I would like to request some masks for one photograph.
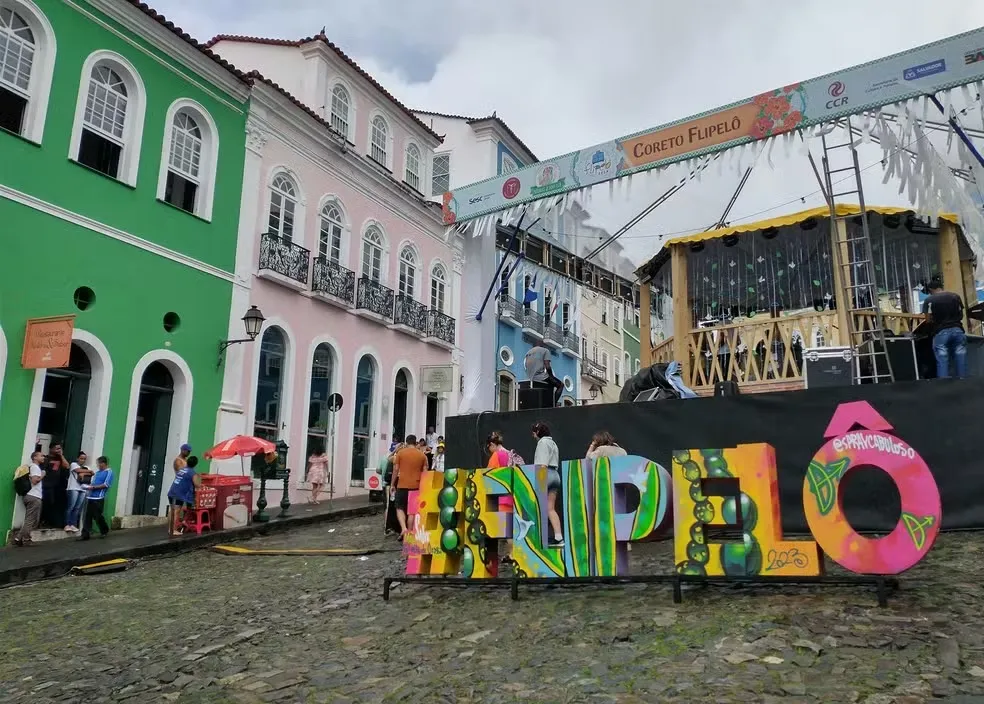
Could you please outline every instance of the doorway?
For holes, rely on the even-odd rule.
[[[369,465],[371,440],[375,435],[372,426],[374,384],[376,371],[375,365],[371,357],[364,355],[360,360],[357,371],[354,411],[352,460],[350,471],[350,486],[364,486],[365,472]]]
[[[153,362],[145,370],[141,382],[134,436],[133,456],[137,460],[132,515],[158,515],[167,462],[168,440],[174,392],[174,380],[168,368],[160,362]]]
[[[42,444],[50,446],[52,440],[62,443],[66,458],[74,459],[82,449],[91,452],[91,448],[81,448],[92,373],[91,364],[88,356],[80,345],[72,343],[68,368],[50,369],[46,371],[37,433]]]
[[[407,432],[409,389],[409,381],[407,373],[404,369],[400,369],[396,376],[393,399],[393,431],[392,439],[395,441],[403,441]]]
[[[438,434],[442,434],[440,427],[440,400],[436,393],[428,393],[426,400],[426,416],[425,425],[428,429],[433,427]]]

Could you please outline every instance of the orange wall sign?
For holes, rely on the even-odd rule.
[[[25,339],[21,362],[24,369],[56,368],[68,367],[69,363],[75,315],[31,319],[27,321]]]

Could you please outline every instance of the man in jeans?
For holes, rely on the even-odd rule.
[[[964,305],[959,295],[944,290],[940,279],[933,279],[928,286],[930,295],[924,302],[923,308],[934,328],[933,346],[937,364],[937,378],[950,378],[952,370],[956,377],[961,379],[966,377],[967,358],[967,340],[963,325]],[[951,359],[954,365],[951,369]]]
[[[113,470],[108,467],[108,458],[102,455],[97,461],[98,470],[91,480],[80,540],[89,540],[93,521],[95,521],[103,538],[109,533],[109,527],[104,516],[104,507],[106,495],[113,482]]]
[[[32,531],[39,527],[42,506],[43,490],[42,480],[45,472],[39,467],[44,460],[44,454],[40,452],[32,453],[29,475],[32,486],[28,493],[22,497],[25,509],[25,517],[22,525],[14,540],[16,546],[32,546]]]

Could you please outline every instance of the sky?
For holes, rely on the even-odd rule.
[[[221,33],[296,39],[324,32],[410,108],[474,116],[497,113],[542,160],[718,107],[777,87],[836,71],[984,25],[984,4],[960,0],[756,0],[704,0],[700,3],[663,0],[626,0],[604,3],[593,0],[502,0],[489,4],[468,0],[277,0],[149,0],[152,6],[201,41]],[[638,263],[651,257],[668,234],[706,229],[718,220],[742,175],[739,169],[710,167],[699,183],[692,182],[622,238],[627,254]],[[731,214],[731,222],[750,222],[823,204],[808,160],[797,149],[789,156],[774,152],[772,170],[761,156]],[[615,199],[595,198],[591,205],[593,222],[614,231],[675,181],[668,174],[663,178],[635,179],[630,194],[620,189]],[[867,204],[903,205],[897,184],[882,185],[879,148],[861,148]]]

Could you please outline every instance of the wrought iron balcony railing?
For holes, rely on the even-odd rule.
[[[354,304],[356,276],[354,272],[332,261],[326,257],[320,256],[314,261],[312,287],[313,291],[331,296],[350,305]]]
[[[564,331],[562,327],[553,321],[547,321],[545,328],[545,339],[556,344],[558,348],[563,346],[565,342],[564,337]]]
[[[578,335],[569,331],[565,331],[563,339],[563,344],[565,348],[576,354],[580,352],[580,340]]]
[[[582,369],[585,375],[606,383],[608,377],[607,372],[607,368],[598,362],[591,360],[582,360]]]
[[[310,251],[294,243],[290,240],[273,233],[266,233],[261,235],[260,249],[258,266],[260,270],[268,270],[303,284],[308,284],[310,262]]]
[[[428,320],[427,333],[429,337],[436,338],[451,345],[455,344],[456,323],[455,319],[439,311],[433,309],[428,311]]]
[[[390,320],[393,318],[395,295],[394,291],[378,282],[363,276],[358,283],[356,302],[356,308],[370,312]]]
[[[409,295],[400,293],[395,296],[395,310],[393,318],[394,324],[405,326],[421,334],[426,334],[427,328],[427,307]]]
[[[511,297],[499,298],[499,304],[498,302],[500,316],[509,316],[518,321],[523,321],[524,311],[523,306],[516,300]]]
[[[540,314],[531,308],[524,307],[523,311],[522,326],[524,330],[531,330],[541,335],[544,333],[544,321]]]

